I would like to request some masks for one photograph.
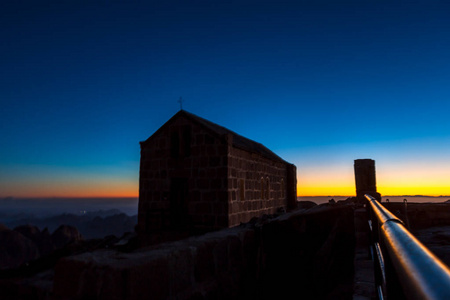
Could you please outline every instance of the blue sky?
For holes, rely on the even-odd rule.
[[[91,3],[87,1],[41,1],[5,1],[0,4],[0,99],[1,103],[0,132],[0,196],[121,195],[138,194],[139,141],[145,140],[179,109],[178,98],[183,97],[183,108],[264,144],[285,159],[297,165],[300,194],[329,194],[346,193],[353,188],[353,159],[372,158],[376,160],[379,186],[384,193],[413,184],[406,192],[450,194],[450,154],[450,124],[447,120],[450,107],[450,4],[440,1],[166,1]]]

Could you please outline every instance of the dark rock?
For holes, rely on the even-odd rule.
[[[49,231],[47,228],[43,228],[45,229],[41,232],[41,241],[38,245],[42,255],[46,255],[49,253],[50,253],[55,250],[50,232]]]
[[[121,240],[114,235],[109,235],[107,236],[106,236],[102,239],[99,242],[96,246],[96,248],[108,248],[115,247],[113,246]]]
[[[0,269],[11,268],[15,268],[23,264],[35,259],[39,258],[39,252],[38,248],[33,241],[26,237],[20,233],[13,230],[4,229],[0,231]]]
[[[358,203],[357,198],[355,197],[350,197],[344,200],[339,200],[338,199],[337,204],[354,204]]]
[[[20,233],[30,239],[34,241],[40,238],[40,233],[41,233],[38,227],[28,224],[26,225],[22,225],[15,228],[13,229],[16,231]]]
[[[136,233],[134,232],[126,232],[119,240],[119,241],[114,244],[114,248],[115,246],[119,251],[128,252],[129,252],[138,248],[138,237]]]
[[[286,209],[283,207],[279,207],[278,209],[277,207],[276,213],[278,214],[282,214],[286,213]]]
[[[15,228],[14,230],[20,233],[24,236],[33,241],[38,248],[41,256],[47,255],[52,252],[54,248],[51,237],[46,227],[41,233],[38,227],[31,225],[22,225]]]
[[[298,208],[301,209],[307,209],[317,206],[317,204],[315,202],[311,201],[298,201],[297,204]]]
[[[83,240],[83,237],[75,227],[66,225],[61,225],[51,236],[54,245],[56,249],[59,249],[64,247],[67,245],[78,242]]]
[[[418,230],[413,232],[414,235],[432,252],[439,258],[448,266],[450,266],[450,226],[448,225],[446,226],[430,227]]]

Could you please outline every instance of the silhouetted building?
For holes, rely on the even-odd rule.
[[[355,181],[357,197],[361,202],[365,202],[364,194],[368,194],[372,196],[381,201],[381,195],[377,191],[376,180],[375,161],[371,159],[358,159],[354,161],[354,165]]]
[[[165,229],[190,229],[211,230],[234,226],[265,214],[272,214],[280,210],[288,210],[296,206],[296,166],[285,161],[261,144],[239,135],[221,126],[182,110],[180,110],[150,137],[141,144],[140,176],[139,185],[139,206],[137,231],[142,234]]]

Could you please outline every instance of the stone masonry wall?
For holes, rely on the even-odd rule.
[[[265,214],[274,214],[279,208],[286,209],[287,204],[286,197],[287,171],[285,162],[275,162],[259,155],[235,148],[231,147],[229,149],[228,188],[229,192],[228,196],[229,208],[229,227],[247,222],[254,217],[259,217]]]
[[[111,250],[104,250],[86,253],[61,259],[55,269],[52,300],[104,299],[113,300],[152,299],[156,300],[169,299],[291,299],[294,294],[295,298],[308,299],[350,299],[352,294],[354,243],[353,210],[350,206],[324,206],[306,211],[295,211],[271,220],[260,220],[255,223],[238,226],[175,242],[162,244],[148,248],[143,248],[130,253],[123,253]]]
[[[164,126],[147,142],[141,144],[140,178],[139,197],[138,232],[148,232],[171,227],[171,212],[170,201],[171,183],[174,178],[187,179],[187,193],[184,206],[179,209],[187,213],[189,226],[212,229],[227,227],[227,215],[228,211],[227,202],[227,144],[225,140],[216,137],[201,127],[184,118],[179,118],[168,126]]]
[[[244,295],[253,293],[256,277],[257,245],[254,230],[235,227],[188,239],[143,249],[132,253],[121,253],[108,250],[86,253],[61,260],[55,268],[54,300],[98,299],[111,300],[153,299],[157,300],[168,299],[245,299]]]

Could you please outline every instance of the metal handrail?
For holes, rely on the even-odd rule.
[[[385,208],[373,197],[366,194],[365,196],[369,202],[371,208],[378,221],[379,239],[383,246],[389,259],[394,267],[395,272],[403,290],[404,295],[409,299],[450,299],[450,269],[438,258],[431,252],[405,228],[404,223]]]

